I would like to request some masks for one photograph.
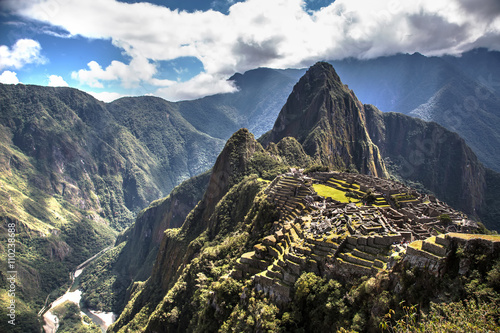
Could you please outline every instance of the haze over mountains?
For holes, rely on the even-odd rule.
[[[382,111],[387,112],[391,111],[403,113],[429,121],[434,121],[463,137],[485,165],[493,170],[500,171],[500,161],[499,157],[500,138],[497,130],[500,124],[500,72],[498,65],[500,61],[500,52],[478,49],[466,53],[459,57],[428,57],[418,54],[404,54],[368,60],[349,59],[337,61],[330,61],[345,84],[349,86],[363,103],[372,104]],[[245,74],[256,76],[261,75],[261,83],[265,82],[272,72],[268,69],[258,69]],[[281,99],[283,105],[287,96],[278,93],[274,98]],[[304,72],[290,71],[286,73],[297,73],[299,77]],[[255,136],[263,134],[255,130]],[[273,109],[276,117],[279,110]]]
[[[497,130],[500,126],[500,73],[497,66],[500,61],[500,52],[478,49],[465,53],[459,57],[428,57],[418,54],[404,54],[368,60],[349,59],[337,61],[330,61],[345,84],[349,86],[363,103],[372,104],[382,111],[387,112],[391,111],[403,113],[429,121],[434,121],[463,137],[485,165],[493,170],[500,171],[500,160],[499,156],[500,138]],[[306,70],[277,70],[265,68],[261,68],[241,74],[236,74],[231,78],[241,90],[236,93],[211,96],[195,101],[180,102],[183,115],[198,129],[209,132],[213,136],[226,139],[238,126],[247,128],[258,137],[269,129],[296,82],[304,74]],[[210,110],[210,112],[199,114],[201,109]],[[209,114],[215,117],[205,117],[204,114]],[[225,124],[225,131],[219,124]]]

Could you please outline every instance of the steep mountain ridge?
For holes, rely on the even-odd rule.
[[[152,274],[151,279],[154,283],[162,286],[162,290],[166,291],[173,280],[173,276],[178,276],[181,262],[186,264],[199,249],[202,244],[191,244],[193,240],[205,232],[208,241],[217,235],[209,231],[215,228],[213,216],[221,200],[233,186],[239,183],[247,173],[252,155],[257,151],[263,151],[263,149],[248,130],[242,129],[233,134],[220,154],[212,170],[207,187],[202,199],[187,217],[181,228],[177,232],[167,231],[175,237],[164,237],[158,255]],[[165,256],[165,252],[175,254]],[[246,200],[252,200],[251,196]]]
[[[272,142],[278,143],[284,137],[293,136],[303,146],[306,153],[322,164],[336,168],[348,168],[352,165],[361,172],[377,176],[384,177],[388,175],[377,148],[371,141],[366,128],[366,122],[363,107],[352,92],[343,85],[332,66],[326,63],[317,63],[308,70],[295,86],[293,91],[280,113],[272,130],[264,135],[261,140],[265,146]]]
[[[394,174],[403,179],[411,180],[421,183],[443,200],[455,207],[475,216],[479,215],[481,208],[485,206],[484,198],[486,185],[485,176],[485,169],[473,152],[457,134],[449,131],[434,122],[427,122],[397,113],[383,113],[372,106],[366,105],[365,108],[371,137],[380,149],[382,156],[394,165]]]
[[[144,286],[136,282],[136,301],[132,308],[126,308],[116,325],[122,325],[133,319],[136,313],[141,307],[159,302],[162,296],[171,288],[173,283],[197,253],[203,244],[212,240],[216,237],[221,237],[235,227],[231,220],[244,218],[257,192],[263,184],[254,177],[244,178],[251,166],[251,157],[257,152],[263,152],[263,148],[245,128],[234,133],[220,154],[211,172],[207,187],[203,197],[186,218],[181,228],[165,230],[165,235],[160,246],[151,276]],[[222,214],[231,216],[227,222],[228,230],[221,230],[220,218]],[[232,187],[239,189],[231,192]]]
[[[428,121],[435,121],[449,130],[456,132],[467,142],[484,165],[499,172],[500,161],[496,152],[500,148],[498,113],[498,101],[500,97],[499,83],[498,79],[499,75],[500,52],[483,49],[475,49],[459,56],[427,57],[420,54],[403,54],[368,60],[349,59],[338,61],[331,61],[342,78],[364,103],[372,104],[384,112],[398,112],[415,116]]]

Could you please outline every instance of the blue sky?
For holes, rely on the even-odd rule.
[[[428,55],[458,54],[477,47],[500,50],[500,2],[496,0],[423,0],[408,2],[389,0],[308,0],[233,0],[193,1],[155,0],[151,2],[104,0],[2,0],[0,7],[0,82],[74,87],[88,92],[102,100],[109,101],[121,96],[154,95],[171,100],[193,99],[216,93],[232,92],[236,89],[227,79],[236,72],[242,72],[259,67],[286,68],[304,68],[320,60],[331,60],[352,57],[363,59],[395,54],[419,52]]]

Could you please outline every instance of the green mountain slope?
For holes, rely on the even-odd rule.
[[[154,181],[163,192],[161,196],[156,196],[155,199],[168,194],[173,188],[184,180],[204,172],[212,165],[223,146],[225,140],[217,139],[199,131],[180,114],[178,105],[156,97],[143,96],[145,97],[122,98],[109,104],[107,108],[119,124],[127,128],[135,138],[146,146],[149,153],[154,156],[157,163],[156,170],[152,170],[158,175]]]
[[[145,101],[123,100],[111,105],[102,103],[85,93],[74,89],[16,85],[0,85],[0,185],[2,230],[6,230],[6,222],[12,222],[16,225],[19,298],[24,305],[18,315],[36,318],[36,313],[63,291],[71,270],[94,254],[112,243],[117,233],[132,222],[137,212],[154,200],[163,196],[184,179],[194,176],[210,166],[222,146],[222,142],[196,130],[162,99],[149,99]],[[35,320],[25,320],[26,325],[38,325]],[[6,274],[2,273],[2,287],[6,286]],[[6,233],[2,233],[3,244],[7,244]],[[2,290],[2,303],[8,300]],[[2,245],[2,254],[7,252],[6,246]],[[2,256],[2,265],[7,260]]]

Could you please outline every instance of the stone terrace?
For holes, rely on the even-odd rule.
[[[405,251],[409,242],[415,240],[420,240],[449,231],[467,231],[477,226],[465,216],[433,197],[421,194],[398,183],[363,175],[339,173],[316,173],[309,177],[303,175],[300,171],[292,169],[290,173],[279,176],[269,184],[265,191],[269,201],[274,203],[280,212],[280,219],[274,223],[272,233],[264,238],[260,244],[255,245],[254,251],[244,254],[238,261],[232,273],[233,277],[253,276],[257,288],[263,290],[277,301],[290,301],[290,289],[303,271],[332,276],[350,277],[374,274],[391,266],[394,262],[392,256]],[[361,197],[370,192],[377,198],[372,206],[342,202],[316,195],[312,183],[326,185],[344,192],[353,192]],[[416,248],[413,242],[409,252],[422,251],[424,257],[428,255],[437,265],[445,253],[440,241],[424,241]],[[438,217],[446,213],[452,222],[442,222]]]

